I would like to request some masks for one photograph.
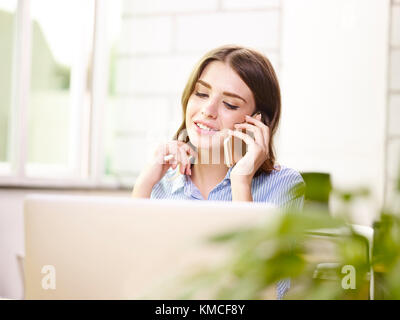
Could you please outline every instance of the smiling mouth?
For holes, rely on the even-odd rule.
[[[211,134],[219,131],[220,130],[212,129],[200,123],[194,122],[195,126],[197,130],[203,133]]]

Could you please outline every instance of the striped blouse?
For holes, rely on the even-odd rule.
[[[293,208],[298,210],[302,210],[304,201],[304,193],[294,192],[300,190],[304,190],[305,183],[301,175],[295,170],[284,166],[280,166],[280,170],[275,170],[268,175],[263,172],[252,180],[252,189],[251,187],[252,197],[254,202],[267,202],[282,208]],[[177,167],[174,171],[171,167],[162,179],[153,187],[150,198],[155,199],[199,200],[205,200],[189,176],[180,174]],[[230,183],[230,174],[233,168],[231,167],[222,181],[212,189],[208,196],[207,200],[222,201],[232,201],[232,197]],[[284,279],[276,283],[277,298],[282,299],[290,286],[290,279]]]

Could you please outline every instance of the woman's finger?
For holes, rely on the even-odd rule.
[[[247,120],[248,122],[258,126],[261,128],[261,127],[266,126],[261,120],[256,117],[252,117],[248,115],[246,115],[245,118],[246,122]]]
[[[167,143],[163,146],[162,156],[163,164],[170,164],[174,171],[180,163],[180,172],[184,174],[191,171],[190,167],[191,163],[189,156],[194,157],[192,158],[197,158],[197,152],[190,147],[187,143],[180,141],[175,140]]]
[[[178,142],[178,145],[184,149],[187,153],[196,158],[198,154],[195,150],[194,150],[186,143],[182,142]]]
[[[175,157],[171,154],[167,154],[169,155],[164,156],[164,161],[167,162],[173,159]]]
[[[249,136],[249,135],[236,130],[229,130],[229,134],[230,134],[237,137],[242,140],[248,145],[250,145],[255,144],[255,140]]]
[[[264,139],[262,130],[258,127],[251,124],[245,123],[241,123],[239,124],[235,124],[235,128],[238,129],[242,128],[253,133],[256,143],[265,148],[265,139]]]
[[[177,150],[179,150],[180,156],[181,170],[180,170],[182,174],[186,174],[187,172],[188,166],[190,162],[189,162],[187,153],[186,152],[184,149],[184,148],[181,147]]]
[[[164,157],[165,162],[171,164],[177,164],[178,160],[177,155],[176,157],[177,151],[177,146],[172,142],[170,142],[166,144],[166,154]]]
[[[181,141],[175,141],[180,157],[181,166],[180,171],[183,174],[188,174],[190,170],[190,164],[189,155],[191,155],[195,158],[197,153],[186,143]]]
[[[264,142],[267,147],[269,144],[269,135],[270,137],[269,131],[269,127],[264,124],[261,120],[254,117],[249,117],[251,116],[246,115],[245,120],[250,123],[258,127],[262,130],[264,138]]]

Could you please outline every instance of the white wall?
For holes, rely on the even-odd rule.
[[[389,0],[283,0],[282,64],[281,79],[283,98],[283,111],[279,145],[280,161],[303,171],[319,171],[331,173],[334,186],[341,188],[360,186],[368,186],[380,204],[383,199],[384,172],[385,118],[387,86],[388,30]],[[370,217],[365,217],[364,223],[369,221]]]
[[[395,186],[396,178],[400,176],[400,0],[393,0],[391,10],[390,48],[389,55],[389,72],[388,77],[389,81],[388,96],[387,126],[386,137],[387,156],[386,163],[386,202],[391,203],[394,201],[393,197],[394,195],[393,190]]]

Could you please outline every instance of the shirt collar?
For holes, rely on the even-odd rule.
[[[230,180],[230,175],[232,170],[234,166],[230,167],[224,179],[225,180]]]
[[[182,173],[175,173],[172,178],[173,179],[172,184],[172,193],[174,193],[180,189],[184,187],[186,180],[186,176],[181,174]]]
[[[188,182],[187,176],[180,173],[177,173],[175,172],[172,178],[173,179],[172,186],[172,193],[174,193],[180,189],[185,187],[185,183],[186,185]],[[223,180],[230,180],[230,175],[233,168],[234,167],[230,167]]]

